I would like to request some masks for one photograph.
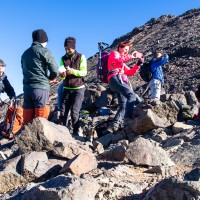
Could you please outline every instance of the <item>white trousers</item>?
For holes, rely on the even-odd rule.
[[[152,79],[149,83],[150,93],[151,91],[150,97],[151,99],[160,100],[161,90],[161,81],[158,79]]]

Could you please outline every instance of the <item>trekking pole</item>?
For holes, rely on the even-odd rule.
[[[99,79],[103,78],[103,71],[101,59],[102,59],[102,51],[105,50],[108,46],[109,48],[109,44],[102,42],[98,42],[99,56],[99,68],[98,66],[99,74],[98,72],[99,76],[98,74],[99,78],[98,76]]]
[[[143,97],[149,89],[149,83],[148,83],[145,90],[144,91],[141,95]]]
[[[99,66],[98,70],[99,70],[98,76],[100,76],[97,78],[101,79],[102,77],[101,78],[102,74],[102,68],[101,57],[102,59],[101,53],[103,46],[102,48],[101,43],[98,43],[99,53]]]

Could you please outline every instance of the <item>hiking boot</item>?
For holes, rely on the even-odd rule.
[[[107,131],[113,133],[111,132],[115,132],[119,130],[120,126],[118,123],[112,123],[112,124],[108,126]]]
[[[54,121],[57,123],[59,123],[60,113],[60,111],[58,110],[54,112]]]
[[[124,127],[128,125],[133,122],[134,118],[130,118],[128,117],[124,119],[123,126]]]

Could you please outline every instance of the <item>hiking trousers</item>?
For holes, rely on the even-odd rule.
[[[84,99],[85,88],[82,88],[78,89],[64,89],[63,92],[61,99],[61,103],[60,118],[60,124],[66,126],[68,126],[68,124],[69,118],[68,120],[69,112],[70,112],[72,123],[73,133],[76,134],[78,133],[79,127],[79,115],[82,105],[82,103]]]
[[[63,91],[64,84],[65,83],[61,82],[58,87],[57,92],[58,93],[57,100],[57,107],[60,112],[61,104],[61,99]]]
[[[160,80],[158,79],[152,79],[149,83],[150,90],[151,94],[150,93],[150,98],[156,100],[160,100],[161,91],[162,87],[161,87],[162,85]]]
[[[117,75],[110,78],[109,83],[111,90],[117,94],[119,101],[119,107],[117,112],[113,120],[113,123],[117,123],[121,125],[123,124],[123,121],[124,117],[128,117],[131,118],[133,114],[133,110],[135,106],[136,100],[136,95],[133,90],[132,90],[128,84],[123,82],[118,75]]]
[[[41,89],[30,89],[24,91],[24,95],[23,112],[24,124],[26,125],[36,117],[39,117],[48,118],[50,112],[49,101],[49,90]]]

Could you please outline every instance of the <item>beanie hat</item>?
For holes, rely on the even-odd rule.
[[[69,37],[67,38],[66,38],[64,43],[64,47],[72,48],[75,49],[76,41],[77,40],[73,37]]]
[[[43,29],[39,29],[32,32],[33,43],[34,41],[35,43],[35,41],[40,43],[44,43],[48,41],[48,38],[46,33]]]
[[[3,65],[5,68],[6,65],[2,59],[0,59],[0,65]]]

